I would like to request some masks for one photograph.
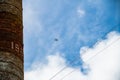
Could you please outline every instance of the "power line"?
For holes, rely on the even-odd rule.
[[[87,60],[85,61],[88,62],[89,61],[101,53],[106,49],[108,48],[120,39],[120,38],[118,38],[110,44],[109,45],[98,52]]]
[[[73,70],[70,72],[60,79],[60,80],[64,80],[62,79],[67,78],[65,77],[73,73],[74,72],[76,71],[74,70]]]
[[[68,67],[66,66],[64,67],[59,71],[50,78],[49,80],[52,80],[54,78],[64,70]],[[73,61],[68,64],[73,64],[75,61],[73,59]]]
[[[48,80],[52,80],[54,78],[64,70],[68,67],[66,66],[64,67],[54,75]],[[97,54],[93,56],[87,60],[87,61],[91,59],[96,56],[98,56],[96,55],[102,52],[102,50],[103,50],[109,47],[109,44],[108,47],[107,47],[103,49],[97,53],[95,53]],[[72,64],[76,61],[72,60],[74,61],[70,62],[70,64]],[[112,30],[116,27],[118,26],[114,25],[116,26],[110,29],[111,30]],[[113,44],[112,42],[111,44]],[[98,25],[99,25],[99,24],[98,23]]]
[[[106,49],[119,40],[120,38],[117,39],[110,44],[108,46],[101,50],[93,56],[87,60],[85,61],[87,62],[92,59],[98,55]],[[76,69],[70,72],[60,79],[61,80],[62,80],[71,74],[76,71]]]
[[[48,80],[51,80],[59,74],[68,67],[66,66],[59,71],[53,76]]]

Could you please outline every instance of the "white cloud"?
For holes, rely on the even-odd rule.
[[[81,17],[85,16],[85,10],[84,10],[80,8],[77,10],[77,12],[79,17]]]
[[[95,44],[93,48],[85,48],[81,49],[82,53],[81,51],[82,55],[82,58],[85,63],[89,65],[91,71],[90,71],[88,76],[89,80],[120,80],[118,79],[117,79],[117,75],[119,75],[120,69],[120,62],[119,64],[120,58],[120,35],[118,33],[114,32],[113,32],[108,35],[106,40],[99,41]],[[92,58],[90,57],[95,56]]]
[[[48,61],[48,64],[47,65],[43,65],[38,63],[34,64],[33,65],[31,70],[25,72],[25,80],[48,80],[60,70],[64,67],[66,66],[65,61],[62,57],[61,58],[59,54],[55,55],[51,55],[47,57]],[[66,69],[57,76],[51,80],[61,80],[65,75],[74,70],[75,70],[77,71],[73,73],[75,74],[71,76],[70,74],[69,76],[64,79],[69,80],[71,80],[75,79],[76,80],[80,80],[80,79],[84,80],[85,75],[83,78],[83,76],[79,71],[79,70],[68,67]]]
[[[62,72],[53,79],[52,80],[119,80],[118,77],[119,77],[120,69],[120,62],[119,64],[120,58],[120,40],[117,40],[119,37],[120,39],[120,34],[116,33],[117,32],[113,32],[109,34],[106,40],[102,40],[97,42],[94,46],[93,48],[85,48],[85,47],[81,49],[82,58],[83,60],[88,66],[85,66],[85,68],[88,68],[89,65],[90,70],[88,74],[89,75],[84,75],[79,71],[81,70],[69,67]],[[59,54],[55,54],[57,55],[51,55],[47,57],[48,63],[46,64],[35,63],[29,71],[25,71],[25,80],[48,80],[57,72],[62,68],[66,66],[65,61]],[[102,53],[93,58],[88,61],[85,60],[87,60],[93,56],[101,50],[104,50],[102,49],[106,48]],[[68,74],[69,72],[73,71],[73,70],[75,71],[66,77],[65,77],[64,76]],[[105,47],[110,46],[107,48]],[[65,79],[62,79],[63,77]],[[116,39],[117,41],[115,41]],[[114,41],[114,45],[113,43]],[[111,44],[112,42],[112,46]]]

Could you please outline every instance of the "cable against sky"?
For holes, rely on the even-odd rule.
[[[102,52],[110,46],[116,41],[120,39],[119,38],[114,41],[109,45],[98,52],[94,55],[85,61],[87,62]],[[54,75],[48,80],[51,80],[61,73],[61,72],[67,68],[67,66],[64,67],[60,70]],[[112,30],[118,27],[116,24],[114,27],[109,30]],[[77,61],[72,60],[74,61],[70,62],[70,64],[72,64]],[[95,26],[101,25],[99,24]],[[71,70],[70,74],[72,72]]]
[[[120,37],[115,40],[110,44],[104,48],[94,55],[85,61],[87,62],[91,60],[100,54],[102,54],[102,52],[111,46],[115,43],[120,40]],[[76,71],[76,69],[70,72],[60,79],[61,80],[65,79],[65,78],[71,74]]]

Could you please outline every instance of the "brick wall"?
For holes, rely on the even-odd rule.
[[[0,80],[22,80],[24,79],[23,64],[23,33],[22,16],[22,0],[0,0]]]

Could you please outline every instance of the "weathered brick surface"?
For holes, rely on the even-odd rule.
[[[0,80],[24,80],[23,63],[23,33],[22,16],[22,0],[0,0]]]
[[[22,6],[21,3],[22,5],[22,0],[0,0],[0,3],[4,3],[12,5],[18,8],[18,9],[22,10]]]
[[[6,72],[4,72],[0,71],[0,80],[22,80],[13,74]]]
[[[17,15],[21,17],[22,15],[21,11],[22,13],[22,9],[21,0],[0,0],[0,12],[5,12],[3,11],[7,12]]]

